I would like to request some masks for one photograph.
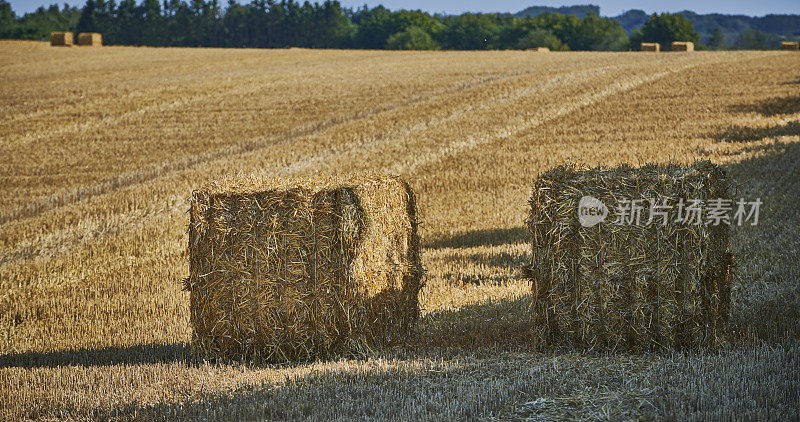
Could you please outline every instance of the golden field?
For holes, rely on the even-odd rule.
[[[462,52],[414,52],[141,48],[53,48],[34,42],[0,42],[0,359],[0,419],[150,419],[154,418],[253,419],[471,419],[620,419],[797,418],[800,407],[800,53],[793,52],[600,53]],[[233,175],[299,176],[367,171],[400,174],[409,180],[418,198],[426,285],[421,292],[422,319],[408,343],[369,358],[277,366],[196,363],[189,359],[189,299],[180,282],[187,276],[187,198],[205,181]],[[523,227],[531,186],[538,174],[569,159],[598,164],[710,160],[725,167],[738,186],[735,196],[764,201],[758,226],[732,227],[732,245],[738,264],[727,343],[721,350],[667,354],[613,354],[597,351],[531,350],[530,285],[518,271],[530,258],[529,238]]]

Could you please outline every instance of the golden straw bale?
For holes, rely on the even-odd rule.
[[[686,42],[677,41],[673,41],[671,45],[671,51],[682,52],[690,52],[694,51],[694,44],[695,43],[686,41]]]
[[[722,325],[727,321],[730,303],[732,256],[729,252],[729,224],[696,225],[677,222],[674,215],[649,224],[617,224],[618,211],[616,207],[621,199],[669,198],[677,202],[696,198],[705,201],[715,198],[730,199],[727,176],[723,169],[707,161],[687,167],[672,165],[648,165],[643,167],[589,168],[573,164],[561,166],[540,175],[533,188],[527,225],[532,238],[532,263],[524,272],[532,282],[534,329],[534,341],[537,346],[637,350],[697,348],[719,344]],[[597,225],[579,224],[578,207],[582,200],[608,212],[604,220]]]
[[[51,33],[51,46],[73,46],[73,32],[64,32],[58,31]]]
[[[782,41],[781,44],[781,50],[786,50],[795,51],[799,49],[798,44],[798,42]]]
[[[98,47],[102,46],[102,35],[99,33],[80,33],[78,36],[78,46],[91,46]]]
[[[647,52],[659,52],[660,50],[660,44],[658,43],[652,43],[642,42],[640,46],[640,51]]]
[[[209,183],[193,193],[190,212],[189,243],[190,274],[184,285],[190,292],[193,351],[201,358],[252,359],[273,362],[306,360],[342,355],[362,355],[377,347],[396,344],[402,341],[419,314],[418,297],[422,277],[414,193],[406,182],[396,177],[368,175],[342,179],[307,179],[273,180],[250,178]]]

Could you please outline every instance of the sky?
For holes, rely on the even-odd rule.
[[[419,9],[433,13],[458,14],[466,12],[516,12],[532,5],[559,6],[582,4],[594,4],[600,6],[601,16],[616,16],[629,9],[641,9],[649,13],[656,12],[674,12],[689,10],[702,14],[710,13],[741,14],[753,16],[761,16],[772,13],[779,14],[800,14],[800,0],[710,0],[706,1],[694,0],[666,0],[645,2],[625,0],[586,0],[577,2],[530,0],[340,0],[343,6],[356,8],[366,4],[371,7],[381,4],[392,10],[403,9]],[[65,0],[7,0],[18,15],[33,11],[40,6],[54,3],[63,4]],[[68,0],[67,3],[77,6],[82,6],[86,0]],[[227,0],[219,3],[226,4]],[[238,0],[246,2],[250,0]]]

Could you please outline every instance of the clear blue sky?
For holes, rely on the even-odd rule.
[[[372,7],[382,4],[391,9],[420,9],[434,13],[459,14],[465,12],[516,12],[532,5],[559,6],[579,4],[593,4],[601,6],[601,14],[605,16],[615,16],[628,9],[641,9],[647,12],[675,12],[685,10],[691,10],[701,14],[710,13],[739,14],[758,16],[773,13],[800,14],[800,0],[714,0],[706,1],[676,0],[649,2],[641,2],[625,0],[600,0],[575,2],[561,1],[521,0],[372,0],[339,0],[346,7],[356,7],[366,4]],[[37,7],[57,2],[61,5],[65,0],[9,0],[13,10],[19,15],[35,10]],[[69,0],[65,2],[82,7],[86,0]],[[224,0],[219,3],[226,4],[228,0]],[[238,0],[243,3],[250,0]]]

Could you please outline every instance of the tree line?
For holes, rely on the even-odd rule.
[[[50,31],[102,32],[105,44],[122,45],[273,48],[297,47],[320,48],[450,50],[488,50],[545,47],[558,51],[571,50],[619,51],[638,48],[641,41],[669,43],[674,40],[699,42],[691,23],[681,16],[668,14],[652,15],[643,27],[629,35],[616,20],[589,13],[581,17],[550,12],[533,17],[520,17],[507,14],[483,14],[467,13],[455,16],[439,15],[407,10],[392,11],[382,6],[352,10],[342,7],[338,1],[328,0],[322,3],[298,2],[294,0],[254,0],[244,5],[231,0],[223,7],[217,0],[128,0],[87,0],[82,8],[50,6],[17,18],[6,0],[0,0],[0,38],[49,39]]]

